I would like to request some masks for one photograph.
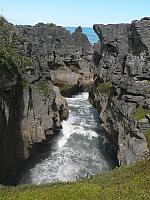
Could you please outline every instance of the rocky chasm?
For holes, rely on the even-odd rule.
[[[22,163],[36,153],[37,149],[46,141],[62,129],[62,120],[67,119],[68,115],[68,106],[66,100],[60,93],[70,95],[74,92],[90,89],[92,78],[91,65],[92,67],[92,46],[80,27],[72,34],[64,28],[51,24],[43,24],[41,23],[34,26],[15,26],[9,23],[2,17],[0,19],[0,75],[1,73],[0,80],[0,183],[7,184],[17,184],[17,172]]]
[[[145,158],[148,154],[147,141],[150,130],[149,118],[150,108],[150,96],[149,92],[150,88],[150,60],[149,56],[150,50],[150,22],[149,18],[144,18],[139,21],[134,21],[130,24],[102,25],[94,25],[94,29],[100,39],[99,43],[95,44],[93,52],[93,47],[88,40],[86,35],[82,33],[82,28],[78,27],[74,33],[72,34],[64,28],[53,24],[46,24],[40,23],[34,26],[14,26],[1,17],[0,22],[0,109],[0,182],[4,184],[16,184],[17,171],[24,161],[36,154],[38,148],[47,141],[54,135],[62,129],[62,120],[68,119],[68,105],[65,99],[62,95],[68,96],[81,91],[90,91],[89,101],[96,107],[100,114],[101,127],[107,132],[107,137],[112,145],[113,151],[120,165],[129,164]]]

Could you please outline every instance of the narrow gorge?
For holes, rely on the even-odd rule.
[[[75,33],[71,33],[63,27],[52,24],[39,23],[34,26],[23,25],[17,26],[13,25],[8,22],[2,17],[0,17],[0,107],[0,184],[17,185],[15,184],[33,183],[38,184],[50,182],[65,181],[70,181],[86,177],[91,174],[95,174],[110,170],[119,165],[128,165],[149,157],[149,149],[148,149],[150,134],[150,69],[150,18],[144,18],[139,21],[134,21],[130,24],[102,25],[100,24],[94,25],[94,29],[100,40],[93,46],[83,32],[81,27],[76,28]]]
[[[88,101],[88,93],[82,93],[67,99],[69,110],[70,111],[68,120],[62,123],[63,128],[60,134],[56,136],[45,145],[43,151],[41,150],[34,158],[27,162],[23,169],[22,176],[20,182],[22,184],[28,184],[30,183],[35,184],[48,183],[62,181],[73,181],[84,178],[88,176],[103,172],[108,171],[114,168],[116,164],[115,160],[112,155],[110,145],[106,137],[105,132],[99,126],[99,120],[97,111],[93,107]]]

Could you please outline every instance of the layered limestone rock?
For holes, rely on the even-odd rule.
[[[67,95],[71,94],[76,91],[82,90],[86,90],[91,84],[93,80],[93,74],[91,71],[93,67],[93,62],[92,57],[93,51],[93,47],[90,43],[86,35],[82,33],[82,27],[77,28],[75,32],[72,34],[63,27],[59,27],[53,24],[46,24],[40,23],[34,26],[21,26],[17,27],[19,31],[30,45],[28,47],[24,47],[25,54],[30,57],[37,62],[37,65],[40,65],[40,69],[41,73],[43,73],[45,78],[52,81],[52,83],[60,88],[62,94]],[[20,45],[16,48],[22,48]],[[27,70],[32,71],[32,68]]]
[[[146,157],[148,152],[147,144],[145,136],[150,137],[150,122],[146,114],[150,113],[150,86],[149,82],[150,78],[150,22],[149,18],[144,18],[139,21],[134,21],[130,24],[116,24],[104,25],[100,24],[94,25],[94,29],[100,39],[99,43],[95,45],[94,60],[96,67],[96,79],[90,94],[90,101],[99,111],[102,126],[106,129],[114,150],[118,158],[119,164],[121,165],[133,163]]]
[[[39,145],[48,140],[51,136],[62,128],[61,123],[62,120],[67,119],[68,115],[68,106],[66,100],[62,97],[58,88],[53,86],[51,80],[46,78],[44,68],[41,69],[42,62],[39,61],[36,53],[30,53],[35,51],[37,47],[30,47],[33,45],[27,41],[17,28],[7,22],[4,18],[0,18],[0,37],[1,41],[0,46],[0,119],[0,183],[4,183],[15,184],[17,180],[16,179],[17,172],[19,165],[33,154]]]
[[[1,76],[0,77],[0,183],[16,184],[16,179],[17,171],[20,164],[36,152],[37,148],[62,128],[61,124],[62,120],[67,119],[68,115],[68,106],[66,101],[61,94],[65,94],[70,95],[75,92],[88,90],[93,82],[93,76],[92,69],[93,63],[92,59],[93,47],[88,40],[86,35],[82,33],[82,28],[80,27],[72,34],[64,28],[51,24],[46,24],[40,23],[34,26],[15,26],[8,23],[2,16],[0,19],[0,72]]]

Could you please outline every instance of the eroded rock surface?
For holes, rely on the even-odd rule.
[[[21,26],[17,27],[20,32],[26,40],[30,44],[28,47],[24,47],[25,54],[31,57],[40,67],[40,72],[43,73],[45,78],[52,81],[52,83],[60,88],[62,94],[67,95],[71,94],[80,90],[86,90],[92,83],[93,79],[93,75],[92,71],[93,67],[93,62],[92,57],[93,51],[93,47],[90,43],[86,35],[82,33],[82,27],[77,28],[73,34],[72,34],[64,28],[51,24],[44,24],[40,23],[34,26]],[[27,70],[33,72],[32,67]],[[21,48],[21,45],[16,48]]]
[[[13,184],[17,183],[16,176],[17,178],[18,167],[27,159],[36,152],[37,148],[43,144],[62,128],[61,121],[68,118],[68,106],[66,101],[62,94],[70,95],[75,92],[89,90],[93,81],[93,74],[92,69],[93,63],[92,59],[93,47],[88,40],[86,35],[82,34],[82,28],[80,27],[72,34],[64,28],[51,24],[46,24],[40,23],[34,26],[15,26],[7,22],[4,18],[0,17],[0,91],[0,183]]]
[[[145,133],[150,130],[149,120],[146,118],[145,114],[150,112],[150,97],[149,90],[150,86],[149,82],[150,78],[150,21],[147,17],[139,21],[134,21],[130,24],[116,24],[104,25],[100,24],[94,25],[94,29],[100,39],[100,43],[95,45],[94,60],[96,67],[96,79],[92,90],[90,94],[90,100],[99,111],[102,126],[107,130],[109,139],[112,143],[115,154],[116,153],[120,165],[133,163],[146,157],[148,152],[147,144],[145,136]]]
[[[35,153],[38,146],[49,139],[51,136],[62,128],[61,121],[68,118],[68,106],[64,97],[60,94],[60,90],[66,92],[69,94],[76,89],[78,91],[81,87],[83,91],[91,86],[93,75],[90,69],[92,64],[92,46],[80,28],[80,32],[76,31],[73,36],[62,27],[58,27],[52,24],[38,24],[34,27],[28,26],[14,26],[8,23],[4,18],[0,18],[0,37],[1,41],[0,46],[0,120],[0,182],[12,184],[16,183],[16,176],[19,164]],[[83,43],[80,46],[76,41],[79,36]],[[53,84],[59,85],[60,89],[54,85]]]

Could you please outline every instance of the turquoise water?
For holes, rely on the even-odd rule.
[[[84,34],[85,33],[86,34],[89,40],[92,44],[97,43],[99,39],[95,32],[94,32],[93,28],[87,27],[88,28],[84,27],[82,29]],[[76,27],[64,27],[72,33],[75,31]]]

